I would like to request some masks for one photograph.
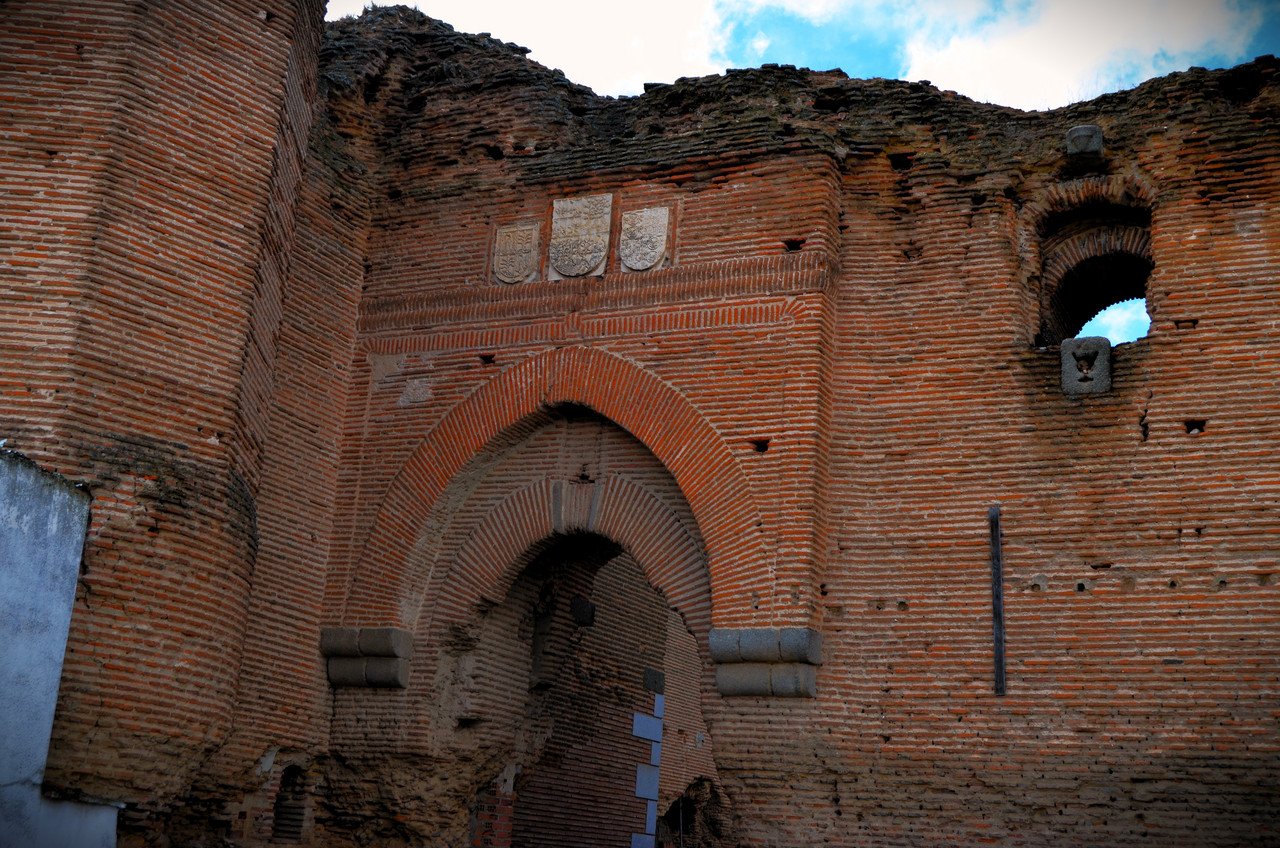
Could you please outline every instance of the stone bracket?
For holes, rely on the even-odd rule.
[[[1110,341],[1104,337],[1081,337],[1063,340],[1061,344],[1061,384],[1064,395],[1102,394],[1110,391],[1112,382],[1111,355],[1112,351]]]
[[[327,658],[327,673],[330,686],[355,686],[379,688],[407,688],[413,643],[412,632],[401,628],[385,627],[327,627],[321,629],[320,642],[321,654]]]
[[[723,696],[816,697],[816,667],[821,664],[821,634],[813,629],[793,627],[789,628],[714,628],[709,635],[709,647],[712,660],[717,663],[716,674],[717,688]]]

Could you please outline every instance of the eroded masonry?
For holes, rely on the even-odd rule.
[[[5,845],[650,846],[972,845],[1257,846],[1280,842],[1280,130],[1280,64],[1271,56],[1225,71],[1194,70],[1049,113],[1024,113],[913,84],[774,66],[650,87],[640,98],[602,99],[504,44],[392,7],[324,26],[317,0],[18,3],[0,23],[0,264],[0,435],[6,643],[5,716],[32,744],[3,750]],[[1101,307],[1143,298],[1151,332],[1126,345],[1076,336]]]

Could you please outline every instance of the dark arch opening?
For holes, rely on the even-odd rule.
[[[473,695],[480,722],[472,727],[486,736],[486,749],[506,748],[507,753],[494,761],[498,776],[475,798],[472,840],[510,833],[511,845],[568,848],[631,843],[633,835],[653,835],[659,812],[698,775],[715,773],[701,707],[702,664],[696,641],[681,616],[648,581],[641,566],[623,546],[596,533],[553,534],[532,547],[504,602],[486,612],[476,635],[475,665],[482,688]],[[505,736],[503,724],[516,730]]]
[[[1065,274],[1050,298],[1048,313],[1045,317],[1043,333],[1047,343],[1056,344],[1067,338],[1073,338],[1088,321],[1105,309],[1120,302],[1136,299],[1145,300],[1147,280],[1154,265],[1148,258],[1128,253],[1116,252],[1084,259]]]
[[[284,769],[280,781],[280,786],[275,799],[273,813],[272,840],[280,842],[301,842],[305,823],[306,799],[305,773],[301,766],[291,765]]]

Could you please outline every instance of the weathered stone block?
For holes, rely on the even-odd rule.
[[[1100,394],[1111,390],[1111,344],[1105,337],[1084,337],[1063,340],[1061,347],[1061,383],[1063,392],[1069,395]]]
[[[1076,126],[1069,129],[1066,135],[1065,151],[1068,156],[1091,155],[1101,155],[1104,148],[1104,135],[1102,129],[1096,125],[1089,124]]]
[[[736,663],[717,666],[716,671],[716,683],[720,694],[726,696],[768,696],[772,694],[771,677],[771,665],[767,663]]]
[[[367,627],[359,629],[359,651],[361,655],[369,657],[391,657],[406,658],[410,656],[412,651],[412,635],[407,629],[388,627]]]
[[[326,627],[321,629],[320,642],[320,650],[322,655],[326,657],[352,657],[359,656],[359,629],[351,627]]]
[[[328,679],[331,686],[365,686],[365,660],[357,657],[330,657],[327,662]]]
[[[712,660],[718,663],[728,663],[739,662],[741,658],[739,643],[739,635],[741,631],[737,629],[714,628],[709,632],[708,641]]]
[[[816,697],[816,666],[802,663],[778,663],[770,666],[770,684],[772,695],[779,697]]]
[[[822,634],[810,628],[780,628],[778,641],[780,660],[784,662],[805,663],[812,665],[821,665]]]
[[[364,671],[365,685],[378,688],[407,688],[409,681],[409,660],[405,658],[389,657],[369,657],[364,659],[365,667]]]
[[[775,628],[745,628],[739,632],[739,650],[741,660],[745,662],[779,662],[779,631]]]

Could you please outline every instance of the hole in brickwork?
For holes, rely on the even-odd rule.
[[[1168,588],[1175,589],[1179,587],[1179,582],[1175,579],[1171,579],[1168,583]]]
[[[911,168],[916,155],[915,152],[900,152],[888,154],[888,158],[891,168],[896,171],[905,171]]]
[[[298,842],[302,839],[305,822],[306,801],[305,775],[301,766],[291,765],[285,769],[281,776],[280,787],[277,793],[273,808],[272,840],[282,842]]]
[[[491,353],[479,354],[479,360],[481,364],[488,365],[494,364],[496,360],[496,355]]]
[[[1198,319],[1177,319],[1174,323],[1177,330],[1185,330],[1194,329],[1198,324]]]
[[[1040,574],[1031,578],[1030,587],[1031,591],[1044,591],[1047,587],[1047,576]]]
[[[590,627],[594,625],[596,618],[596,607],[592,602],[582,595],[575,595],[570,602],[570,613],[575,624],[579,627]]]
[[[369,105],[375,101],[386,80],[385,74],[380,73],[368,79],[366,83],[363,94],[364,102]]]
[[[909,606],[908,602],[904,600],[899,600],[896,604],[896,608],[900,611],[904,611],[908,610]]]
[[[482,152],[489,158],[493,160],[501,160],[505,158],[505,153],[498,145],[488,144],[483,144],[481,147]]]
[[[1112,568],[1112,563],[1097,563],[1092,565],[1091,563],[1090,568],[1094,570],[1106,570]]]
[[[456,727],[459,729],[468,729],[473,728],[480,724],[482,719],[478,717],[468,716],[460,716],[456,722]]]
[[[1257,581],[1260,586],[1267,586],[1272,584],[1274,577],[1274,575],[1270,573],[1262,573],[1257,575]]]
[[[1226,98],[1234,105],[1240,106],[1256,98],[1266,83],[1266,78],[1258,69],[1241,67],[1232,69],[1224,73],[1218,81],[1219,89]]]
[[[1094,201],[1077,205],[1051,214],[1046,217],[1041,227],[1046,236],[1074,229],[1088,229],[1101,225],[1113,225],[1149,228],[1152,222],[1151,210],[1142,206],[1124,206],[1104,201]]]
[[[757,438],[749,440],[749,441],[754,451],[758,453],[764,453],[769,449],[770,443],[770,438]]]
[[[1198,435],[1204,432],[1207,426],[1207,419],[1188,419],[1184,421],[1184,426],[1187,434],[1192,435]]]
[[[1076,583],[1075,590],[1078,592],[1085,592],[1088,587],[1086,582],[1081,581]]]
[[[797,252],[801,250],[808,239],[802,238],[787,238],[782,240],[784,248],[787,253]]]
[[[731,827],[728,802],[712,781],[705,777],[699,777],[690,783],[682,795],[674,801],[656,823],[656,844],[667,846],[705,846],[709,848],[728,844],[724,837]]]

